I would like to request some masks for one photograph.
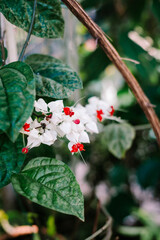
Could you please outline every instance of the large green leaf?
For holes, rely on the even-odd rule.
[[[26,155],[22,154],[23,143],[22,139],[22,135],[20,135],[15,143],[12,143],[5,134],[1,134],[0,137],[0,188],[10,183],[10,178],[12,174],[13,170],[15,172],[19,172],[23,164],[25,156]]]
[[[107,147],[110,152],[115,156],[118,158],[122,158],[125,156],[125,152],[131,147],[133,140],[135,136],[135,132],[134,128],[130,125],[125,123],[121,124],[117,124],[113,123],[115,124],[110,124],[104,128],[104,141],[106,141]]]
[[[36,93],[38,96],[42,96],[55,98],[60,99],[69,97],[73,92],[76,89],[81,89],[82,87],[82,83],[76,72],[75,72],[68,66],[59,60],[53,57],[45,55],[37,54],[33,54],[28,57],[25,61],[31,66],[35,74],[36,78]]]
[[[14,142],[18,136],[20,130],[27,119],[28,119],[32,112],[35,96],[35,83],[32,70],[28,65],[22,62],[14,62],[7,65],[0,69],[0,129],[4,132],[9,136],[10,140]]]
[[[60,0],[37,0],[37,5],[36,12],[35,21],[32,33],[33,34],[39,37],[54,38],[60,37],[63,36],[64,28],[64,21],[61,12]],[[27,31],[29,30],[31,20],[33,12],[33,10],[34,0],[30,0],[24,1],[26,0],[0,0],[0,12],[2,12],[7,19],[9,21],[13,24]]]
[[[51,158],[42,157],[40,158],[35,158],[30,161],[24,168],[21,173],[17,174],[13,174],[12,178],[12,182],[14,187],[17,192],[28,198],[32,201],[41,205],[60,212],[77,216],[82,220],[84,220],[84,202],[82,193],[81,193],[79,185],[76,181],[75,177],[69,167],[61,161]]]

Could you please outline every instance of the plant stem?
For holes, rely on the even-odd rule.
[[[3,35],[0,40],[1,49],[2,59],[2,66],[6,65],[5,64],[5,53],[4,42]]]
[[[160,147],[160,123],[158,118],[153,108],[153,106],[145,94],[137,81],[128,68],[122,60],[115,48],[114,48],[110,42],[106,37],[105,34],[100,28],[87,14],[76,0],[61,0],[82,23],[88,30],[92,36],[96,39],[100,47],[101,47],[108,57],[110,59],[120,72],[126,81],[128,85],[134,94],[139,104],[143,110],[149,122],[150,122],[154,132],[157,138],[157,141]]]
[[[1,52],[2,62],[2,66],[6,65],[5,64],[5,53],[4,42],[4,38],[5,32],[2,32],[1,22],[2,20],[2,15],[0,15],[0,38]]]
[[[94,224],[93,229],[93,234],[96,232],[98,224],[98,220],[100,212],[101,204],[99,200],[100,199],[96,199],[98,200],[97,204],[96,213]],[[93,240],[94,240],[94,239],[93,238]]]
[[[97,236],[107,229],[109,226],[110,228],[110,226],[112,222],[111,218],[109,218],[104,226],[97,231],[89,237],[84,240],[92,240]]]
[[[22,61],[25,51],[29,43],[30,38],[32,33],[34,23],[35,17],[36,12],[37,0],[34,0],[33,12],[30,26],[26,40],[24,44],[18,60],[21,61]]]
[[[151,129],[151,125],[149,124],[142,124],[144,125],[140,125],[134,126],[135,131],[142,131],[148,129],[148,130]]]

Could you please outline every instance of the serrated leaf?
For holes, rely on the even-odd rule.
[[[25,156],[26,155],[22,154],[23,143],[22,139],[22,135],[20,135],[15,143],[12,143],[5,134],[1,134],[0,137],[0,188],[10,183],[10,179],[13,171],[15,172],[19,172],[23,164]]]
[[[67,98],[72,94],[75,89],[81,89],[82,87],[82,83],[76,72],[75,72],[68,66],[61,61],[53,57],[45,55],[37,54],[33,54],[28,57],[25,61],[27,63],[31,66],[36,76],[36,93],[38,96],[49,97],[60,99]]]
[[[42,157],[40,158],[36,158],[31,160],[24,168],[21,173],[17,174],[13,174],[12,179],[12,183],[16,191],[26,197],[32,201],[41,205],[60,212],[77,216],[79,218],[84,221],[84,202],[82,193],[81,193],[79,185],[76,181],[75,177],[69,167],[61,161],[51,158]]]
[[[60,1],[58,0],[37,0],[37,4],[36,11],[35,20],[33,29],[32,34],[38,36],[36,37],[49,38],[56,38],[61,37],[63,36],[64,28],[64,22],[61,11]],[[1,0],[0,3],[0,12],[2,12],[7,19],[9,21],[13,24],[19,27],[28,32],[30,25],[32,17],[33,12],[34,0],[26,0],[28,1],[22,0]]]
[[[106,141],[106,144],[109,151],[116,157],[120,159],[124,157],[127,150],[131,147],[133,140],[135,136],[135,131],[133,127],[131,125],[123,123],[124,124],[110,124],[104,128],[104,141]]]
[[[20,130],[27,119],[28,119],[32,112],[35,96],[35,83],[32,70],[28,65],[22,62],[13,62],[7,65],[6,65],[0,69],[0,110],[1,108],[0,115],[0,129],[7,134],[11,141],[15,141],[18,136]]]

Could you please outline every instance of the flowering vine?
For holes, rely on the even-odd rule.
[[[41,97],[38,101],[35,101],[34,106],[37,116],[34,120],[30,117],[24,125],[20,132],[24,134],[28,135],[27,140],[27,145],[21,150],[24,154],[28,153],[30,148],[37,147],[42,143],[47,145],[51,145],[59,138],[65,137],[69,140],[68,147],[71,153],[73,154],[81,151],[85,151],[83,143],[89,143],[90,141],[88,133],[98,133],[97,122],[101,122],[107,119],[121,121],[120,118],[113,116],[114,112],[114,107],[110,105],[96,97],[92,97],[88,100],[88,104],[84,107],[80,104],[70,107],[65,107],[62,100],[53,101],[47,104]]]

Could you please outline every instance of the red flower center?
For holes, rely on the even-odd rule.
[[[30,128],[30,124],[26,123],[25,123],[23,127],[24,131],[28,132],[31,131],[27,128]]]
[[[113,117],[113,115],[115,111],[114,107],[112,105],[111,107],[111,111],[109,112],[111,117],[112,115]]]
[[[97,117],[101,123],[102,120],[102,116],[104,113],[102,110],[102,109],[98,110],[97,111]]]
[[[75,124],[79,124],[81,122],[79,121],[81,120],[77,119],[73,121]]]
[[[50,114],[46,116],[46,119],[47,121],[52,118],[52,114]]]
[[[75,144],[72,146],[72,148],[71,152],[74,153],[78,152],[79,151],[85,151],[84,146],[83,144],[79,143]]]
[[[29,148],[25,147],[23,148],[22,149],[22,153],[27,154],[29,150],[27,149]]]
[[[64,107],[66,108],[63,108],[65,115],[69,115],[71,118],[74,114],[74,112],[68,107]]]

